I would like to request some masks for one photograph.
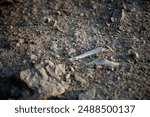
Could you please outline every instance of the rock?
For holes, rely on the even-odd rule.
[[[90,89],[89,90],[85,92],[80,94],[79,96],[79,100],[93,100],[95,98],[96,94],[96,89],[94,88]]]
[[[75,75],[75,79],[76,81],[82,83],[80,84],[85,86],[87,83],[87,81],[76,74]]]
[[[65,66],[64,64],[60,64],[56,65],[55,70],[52,68],[51,67],[52,63],[50,62],[51,63],[50,65],[46,63],[40,64],[38,64],[34,66],[36,68],[28,69],[24,70],[20,72],[20,79],[25,82],[28,86],[30,88],[40,96],[48,97],[53,96],[58,96],[64,93],[67,88],[68,90],[69,86],[69,82],[67,82],[62,78],[65,77],[66,72],[65,70]],[[66,76],[69,77],[69,76],[70,75]]]

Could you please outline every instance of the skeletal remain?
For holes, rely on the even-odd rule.
[[[72,61],[84,58],[91,55],[95,54],[99,52],[102,52],[106,50],[106,48],[102,47],[98,47],[98,48],[91,50],[80,55],[70,58],[69,60]]]
[[[89,65],[99,65],[97,64],[102,65],[114,67],[118,67],[119,65],[119,63],[117,62],[110,61],[104,58],[98,58],[86,64]]]

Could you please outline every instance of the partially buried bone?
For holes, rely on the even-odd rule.
[[[70,58],[69,60],[72,61],[84,58],[91,55],[95,54],[99,52],[102,52],[106,50],[106,48],[102,47],[98,47],[98,48],[91,50],[82,54],[75,57]]]
[[[98,58],[86,64],[87,65],[102,65],[114,67],[118,67],[119,65],[119,63],[117,62],[110,61],[104,58]]]

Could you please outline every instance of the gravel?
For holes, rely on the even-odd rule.
[[[42,1],[36,0],[1,0],[0,3],[0,81],[0,99],[98,99],[150,99],[150,52],[149,54],[150,46],[149,21],[150,13],[150,2],[147,0],[135,0],[131,1],[127,0],[91,0],[63,0],[65,1],[57,0],[53,1],[47,0]],[[109,47],[109,51],[94,52],[94,54],[85,53],[91,50],[104,46]],[[96,58],[103,58],[103,62],[111,63],[112,61],[117,63],[117,67],[111,68],[109,66],[101,64],[102,60]],[[82,58],[73,61],[69,61],[69,58],[73,58],[78,55],[82,55]],[[91,66],[87,66],[86,63],[89,63],[94,60],[100,64],[95,64]]]

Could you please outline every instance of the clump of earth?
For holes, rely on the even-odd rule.
[[[0,99],[63,99],[72,100],[77,99],[82,100],[121,99],[150,99],[150,32],[150,23],[149,19],[150,15],[150,2],[146,0],[66,0],[0,0]],[[105,49],[106,51],[99,52],[86,56],[87,52],[94,52],[90,50],[100,48],[100,47]],[[70,58],[79,58],[72,61]]]

